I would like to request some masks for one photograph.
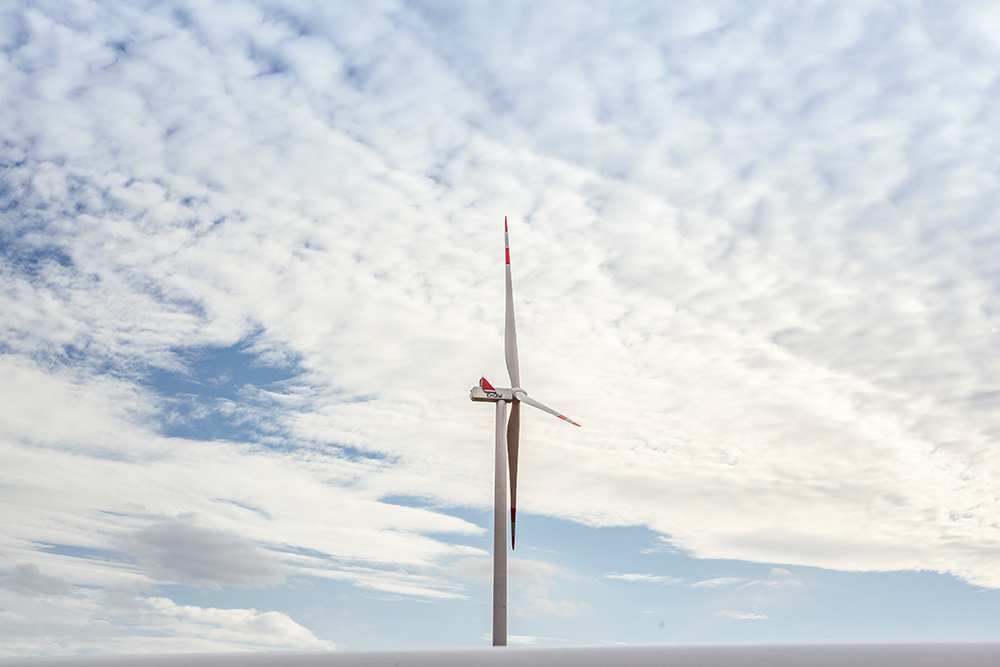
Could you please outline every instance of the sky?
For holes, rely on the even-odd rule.
[[[485,646],[490,644],[494,410],[467,397],[480,375],[503,387],[503,219],[508,217],[522,387],[583,425],[579,430],[532,409],[522,414],[516,551],[510,553],[510,643],[542,645],[754,641],[1000,639],[1000,7],[991,2],[405,2],[4,0],[0,13],[0,656],[152,652]]]

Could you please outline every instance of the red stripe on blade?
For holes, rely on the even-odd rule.
[[[509,265],[510,263],[510,259],[509,248],[507,248],[505,249],[506,259],[506,264]]]
[[[512,549],[514,549],[515,541],[515,516],[516,510],[512,506],[511,511],[511,531]]]

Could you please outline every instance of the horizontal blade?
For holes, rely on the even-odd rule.
[[[542,410],[551,414],[566,422],[580,427],[581,425],[562,414],[527,396],[527,394],[522,391],[516,391],[513,396],[519,400],[538,409]]]

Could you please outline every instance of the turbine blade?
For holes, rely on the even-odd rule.
[[[512,278],[511,273],[507,219],[505,215],[505,253],[506,263],[505,267],[506,281],[505,316],[504,340],[505,348],[505,359],[512,387],[519,387],[519,372],[512,289]]]
[[[549,413],[569,423],[579,427],[582,425],[551,408],[550,408],[526,395],[523,391],[518,391],[514,393],[514,397],[520,401],[532,406],[536,408]]]
[[[516,504],[517,476],[519,436],[520,401],[514,400],[511,405],[507,431],[507,442],[510,488],[511,530],[512,549],[514,548],[515,538]]]

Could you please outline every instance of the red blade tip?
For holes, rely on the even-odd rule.
[[[512,551],[515,547],[515,518],[516,510],[512,506],[511,511],[511,529]]]
[[[495,391],[494,387],[488,382],[484,376],[480,379],[480,386],[483,390],[488,391]]]

